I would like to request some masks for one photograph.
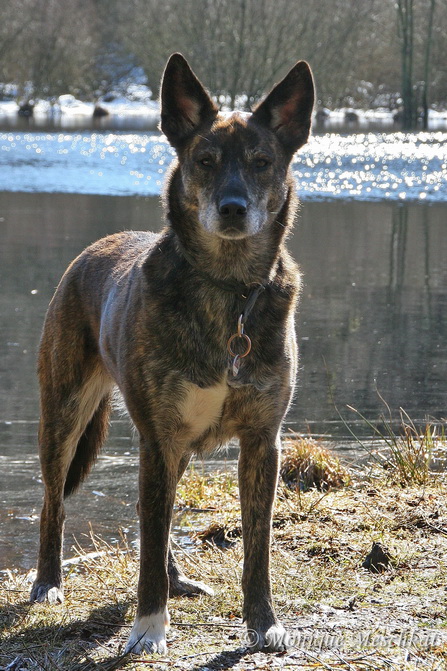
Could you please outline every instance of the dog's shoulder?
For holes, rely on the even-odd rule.
[[[90,245],[86,248],[81,256],[88,257],[133,256],[145,251],[150,251],[159,240],[161,234],[148,231],[137,231],[127,230],[104,237]]]
[[[125,231],[101,238],[84,249],[72,262],[65,273],[67,277],[75,276],[79,278],[84,277],[88,280],[93,281],[95,276],[99,279],[99,275],[114,273],[122,274],[128,268],[146,257],[157,245],[161,235],[148,231]]]

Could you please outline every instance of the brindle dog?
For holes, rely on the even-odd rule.
[[[113,387],[118,386],[140,438],[139,503],[141,545],[137,611],[126,652],[166,652],[167,596],[213,592],[208,586],[185,578],[169,549],[169,535],[176,485],[192,454],[208,451],[236,436],[240,441],[239,476],[244,546],[243,590],[244,596],[243,616],[254,642],[252,649],[282,650],[285,633],[273,609],[269,572],[271,522],[280,453],[280,428],[292,396],[297,364],[294,316],[300,281],[298,269],[284,246],[296,212],[295,186],[289,168],[294,152],[308,140],[314,96],[313,78],[306,62],[298,62],[252,114],[221,114],[181,54],[173,54],[165,68],[161,96],[161,128],[179,155],[169,174],[164,201],[167,224],[162,233],[126,232],[107,237],[87,248],[67,269],[49,306],[41,342],[38,368],[41,388],[40,457],[45,489],[37,576],[30,600],[63,601],[61,562],[64,515],[63,500],[85,479],[106,437]]]

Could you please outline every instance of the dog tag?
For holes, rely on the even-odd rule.
[[[234,377],[237,377],[239,370],[241,362],[240,357],[239,355],[236,355],[233,360],[232,365],[232,372]]]

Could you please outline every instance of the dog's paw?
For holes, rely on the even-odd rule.
[[[268,652],[284,652],[287,648],[287,640],[288,636],[286,631],[282,625],[277,622],[271,626],[264,632],[263,628],[253,627],[247,627],[246,639],[247,647],[250,652],[255,652],[259,651]]]
[[[284,652],[287,648],[287,633],[284,627],[279,623],[277,623],[268,629],[264,636],[264,644],[262,650],[270,652]]]
[[[214,596],[214,590],[203,582],[191,580],[182,575],[174,580],[171,580],[169,586],[169,597],[177,597],[186,596],[191,597],[201,595]]]
[[[130,634],[129,639],[124,652],[125,654],[132,653],[138,654],[143,652],[165,654],[167,649],[166,642],[166,632],[169,627],[169,615],[167,609],[165,609],[147,616],[137,617],[136,618]]]
[[[46,601],[51,604],[62,603],[64,600],[63,590],[61,587],[55,586],[51,584],[41,583],[36,582],[33,586],[31,591],[30,598],[30,602],[38,602],[42,603]]]

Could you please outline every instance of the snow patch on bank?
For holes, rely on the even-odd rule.
[[[134,86],[135,91],[130,91],[134,99],[123,96],[106,96],[95,103],[78,100],[71,94],[62,95],[52,104],[44,99],[35,101],[33,109],[33,118],[41,122],[57,120],[62,128],[66,125],[74,126],[77,119],[93,119],[95,107],[99,106],[109,117],[132,118],[139,117],[153,122],[154,126],[159,122],[159,105],[138,89],[147,88]],[[13,100],[0,101],[0,118],[12,119],[18,116],[20,106]]]

